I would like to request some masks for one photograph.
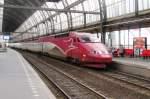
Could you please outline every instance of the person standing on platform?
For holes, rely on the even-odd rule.
[[[114,54],[116,50],[113,46],[111,49],[111,52],[114,57],[116,55]]]
[[[119,52],[121,57],[124,57],[124,53],[125,53],[123,45],[120,45]]]

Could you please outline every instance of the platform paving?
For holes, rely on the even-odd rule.
[[[150,69],[150,59],[136,58],[129,58],[126,57],[122,58],[114,58],[113,60],[114,62],[118,62],[124,64],[126,64],[139,67],[141,68],[145,68]]]
[[[0,52],[0,99],[56,99],[55,97],[44,83],[38,75],[26,60],[17,52],[11,49],[8,49],[7,52]]]
[[[150,63],[149,59],[135,58],[129,58],[125,57],[123,58],[115,58],[114,57],[112,66],[121,71],[128,73],[137,75],[148,78],[149,80],[150,78]]]

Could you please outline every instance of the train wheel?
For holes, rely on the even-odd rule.
[[[78,58],[74,58],[74,63],[78,65],[80,65],[80,60]]]
[[[67,62],[72,63],[73,62],[72,58],[68,57],[67,58]]]
[[[80,64],[80,60],[78,58],[74,58],[68,57],[67,60],[68,62],[74,64],[78,64],[79,65]]]

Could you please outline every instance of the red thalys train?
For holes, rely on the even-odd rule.
[[[100,43],[98,38],[93,36],[93,34],[87,33],[72,32],[64,34],[48,36],[44,37],[39,37],[37,40],[20,43],[11,44],[11,47],[13,47],[25,50],[29,50],[35,52],[40,52],[49,54],[49,55],[61,58],[66,59],[73,62],[83,64],[81,65],[86,66],[100,68],[104,68],[109,64],[112,62],[112,56],[107,50],[107,49],[104,44]]]

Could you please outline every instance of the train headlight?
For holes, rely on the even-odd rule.
[[[81,55],[84,57],[86,57],[86,54]]]

